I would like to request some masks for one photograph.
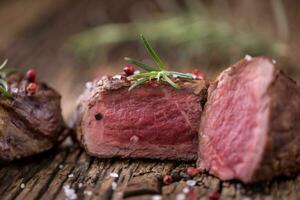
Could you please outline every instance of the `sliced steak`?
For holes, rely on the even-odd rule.
[[[8,78],[9,90],[12,95],[12,98],[0,97],[0,160],[11,160],[28,156],[51,149],[56,142],[61,139],[63,130],[65,126],[62,117],[60,103],[60,95],[46,84],[37,82],[38,90],[34,95],[28,95],[26,91],[26,86],[28,85],[28,81],[18,74],[13,74]]]
[[[161,84],[157,86],[153,86],[145,84],[129,92],[128,89],[131,83],[128,79],[115,79],[106,76],[89,84],[88,88],[81,98],[78,108],[77,137],[89,154],[103,158],[119,157],[185,160],[195,160],[197,157],[197,137],[202,109],[201,102],[206,100],[207,85],[204,80],[190,81],[178,81],[182,88],[181,90],[177,90],[166,84]]]
[[[275,176],[286,175],[290,175],[300,171],[300,88],[294,81],[275,68],[271,60],[261,57],[245,59],[225,70],[209,88],[208,93],[208,99],[202,116],[199,134],[200,139],[198,165],[200,169],[206,170],[224,180],[234,179],[238,179],[244,182],[252,182],[270,179]]]

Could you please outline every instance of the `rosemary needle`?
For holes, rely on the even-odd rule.
[[[160,80],[164,81],[168,83],[173,87],[180,90],[180,86],[171,80],[170,76],[179,78],[188,79],[194,79],[193,75],[189,73],[183,73],[172,71],[167,71],[165,70],[165,66],[157,54],[143,35],[141,35],[142,40],[145,47],[150,55],[157,65],[156,67],[153,67],[136,60],[132,58],[127,57],[123,58],[130,64],[137,65],[135,66],[139,67],[147,72],[136,74],[137,75],[132,75],[132,77],[137,79],[137,81],[132,84],[128,91],[132,91],[132,90],[140,85],[153,80],[154,79],[156,79],[158,83]]]

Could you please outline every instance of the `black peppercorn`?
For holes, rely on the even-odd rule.
[[[98,121],[102,119],[102,117],[101,113],[97,113],[95,116],[95,119]]]

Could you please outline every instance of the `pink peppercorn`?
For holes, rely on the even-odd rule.
[[[194,177],[198,175],[199,174],[199,170],[197,168],[193,167],[188,167],[186,171],[189,176]]]
[[[195,79],[204,79],[204,75],[203,74],[199,69],[194,69],[192,72],[193,75]]]
[[[37,89],[37,84],[35,83],[29,83],[26,88],[27,93],[31,95],[36,93]]]
[[[218,200],[220,195],[219,192],[215,191],[213,191],[209,193],[208,196],[210,200]]]
[[[165,175],[163,178],[163,183],[166,185],[168,185],[172,183],[172,181],[173,181],[171,176],[169,175]]]
[[[123,69],[124,72],[127,76],[132,75],[133,75],[135,70],[133,66],[129,65],[125,65]]]
[[[35,69],[32,68],[28,70],[26,74],[26,79],[30,82],[34,82],[36,78],[36,73]]]

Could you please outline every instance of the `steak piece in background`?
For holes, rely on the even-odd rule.
[[[35,154],[48,150],[54,146],[57,142],[64,137],[60,134],[64,131],[65,126],[61,112],[60,101],[61,97],[57,92],[43,83],[36,82],[38,88],[35,94],[31,95],[27,94],[26,89],[28,82],[21,74],[13,74],[7,78],[10,93],[12,94],[12,98],[0,97],[0,161],[7,161],[29,156]]]
[[[197,137],[202,109],[201,103],[205,102],[207,89],[207,84],[205,80],[185,81],[176,81],[181,86],[181,90],[177,90],[166,84],[162,83],[156,86],[145,84],[129,92],[130,80],[125,77],[121,79],[116,79],[106,76],[100,79],[88,84],[88,88],[79,100],[77,125],[77,137],[88,153],[94,156],[105,158],[117,157],[130,158],[145,158],[160,159],[183,160],[196,160],[197,156],[197,149],[198,141]]]
[[[221,73],[221,74],[214,83],[210,85],[208,92],[208,97],[201,120],[199,135],[200,136],[198,166],[202,170],[206,170],[224,180],[238,179],[246,183],[271,179],[276,176],[285,175],[291,175],[300,171],[300,88],[295,82],[273,66],[272,60],[262,57],[255,57],[242,60]]]

